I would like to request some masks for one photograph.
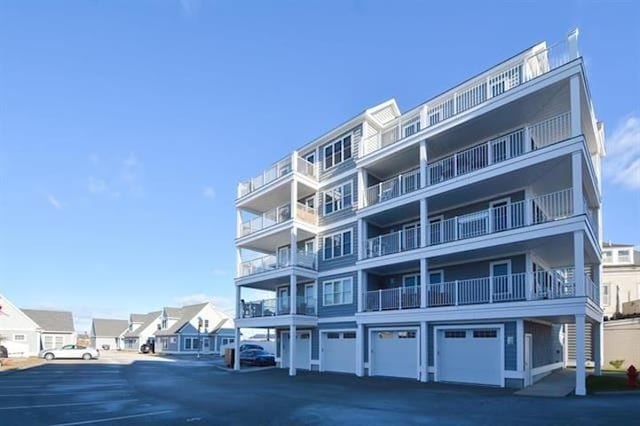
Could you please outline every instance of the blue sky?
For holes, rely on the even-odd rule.
[[[233,205],[237,182],[258,173],[272,162],[370,106],[394,96],[404,111],[539,41],[560,41],[575,25],[581,29],[579,47],[586,60],[589,83],[598,118],[606,123],[609,145],[604,184],[604,238],[640,245],[640,6],[635,1],[593,2],[423,2],[342,1],[284,2],[86,1],[49,2],[5,1],[0,6],[0,291],[19,306],[73,309],[80,330],[87,329],[90,316],[125,316],[131,312],[208,299],[227,309],[233,301],[235,211]]]

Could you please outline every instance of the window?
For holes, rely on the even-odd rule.
[[[416,337],[416,332],[414,331],[399,331],[398,334],[398,338],[401,339],[415,339]]]
[[[193,344],[192,342],[193,349],[199,349],[200,345],[200,343],[199,339],[195,338],[193,338],[192,340]]]
[[[176,341],[176,337],[171,337],[170,339],[170,343],[175,344],[177,340]]]
[[[451,330],[449,331],[445,331],[444,336],[446,338],[465,338],[466,336],[466,331],[462,330]]]
[[[346,339],[355,339],[356,337],[356,333],[354,332],[346,332],[343,334],[343,338]]]
[[[26,336],[23,334],[14,334],[13,340],[16,342],[26,341]]]
[[[325,216],[332,213],[352,206],[353,197],[352,194],[352,182],[350,181],[343,184],[325,191],[323,196],[324,214]]]
[[[476,338],[496,338],[497,336],[497,330],[474,330],[473,333],[473,337]]]
[[[602,287],[602,302],[603,306],[609,306],[610,304],[610,283],[604,283]]]
[[[61,347],[64,343],[64,341],[63,336],[55,336],[55,347]]]
[[[209,321],[210,320],[206,319],[204,321],[204,327],[207,328],[209,327]]]
[[[420,119],[421,118],[417,117],[411,121],[403,126],[403,129],[404,137],[407,137],[412,135],[420,131]]]
[[[161,343],[162,341],[162,347],[165,351],[166,350],[168,349],[169,341],[167,338],[162,338]]]
[[[167,319],[163,319],[162,322],[161,327],[162,329],[166,329],[167,327]],[[160,328],[159,326],[158,328]]]
[[[621,262],[629,262],[631,261],[630,252],[629,250],[618,250],[618,261]]]
[[[352,278],[346,278],[337,280],[329,281],[323,283],[323,306],[329,306],[353,303]]]
[[[324,154],[325,170],[337,165],[352,157],[351,142],[351,135],[347,135],[329,144],[324,147]]]
[[[347,230],[331,235],[325,236],[323,240],[324,244],[324,259],[327,260],[343,256],[352,255],[352,230]]]
[[[393,337],[393,333],[391,332],[381,332],[379,333],[378,334],[378,339],[392,339]]]
[[[327,338],[330,339],[338,339],[340,338],[340,334],[335,332],[330,332],[332,333],[327,333]]]
[[[613,259],[612,253],[613,252],[608,250],[603,252],[603,263],[611,263]]]
[[[225,338],[223,338],[222,341],[222,345],[227,345],[229,343],[229,339]]]

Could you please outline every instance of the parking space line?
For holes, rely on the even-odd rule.
[[[78,403],[56,404],[48,404],[34,405],[18,406],[0,407],[0,410],[13,410],[22,409],[45,408],[50,408],[70,406],[94,405],[101,404],[110,404],[126,402],[131,402],[138,401],[138,399],[128,399],[124,400],[105,400],[99,401]]]
[[[65,392],[43,393],[37,393],[15,394],[0,394],[0,397],[17,397],[40,396],[55,396],[74,395],[78,394],[78,390],[74,392]],[[124,388],[124,389],[99,390],[100,393],[115,392],[127,392],[132,393],[131,389]],[[94,391],[93,387],[92,389],[82,389],[82,391]]]
[[[171,410],[143,413],[132,415],[115,417],[82,421],[66,423],[60,423],[51,426],[74,426],[79,425],[99,423],[115,421],[120,420],[125,420],[134,418],[150,416],[154,416],[171,413]]]

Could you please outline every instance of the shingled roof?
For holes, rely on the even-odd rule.
[[[141,325],[134,330],[129,332],[125,333],[124,337],[139,337],[141,331],[149,327],[153,322],[157,320],[161,313],[161,311],[155,311],[149,313],[145,315]]]
[[[30,309],[21,309],[23,313],[33,320],[44,332],[66,332],[71,333],[75,332],[72,313],[68,311],[40,310]]]
[[[96,337],[118,337],[124,333],[128,328],[128,320],[112,319],[99,319],[97,318],[92,321],[93,325],[92,327]]]
[[[178,332],[198,315],[209,303],[202,303],[198,304],[185,306],[180,309],[181,315],[178,321],[166,330],[159,330],[154,333],[157,336],[161,336],[174,335]],[[217,310],[218,316],[218,322],[215,324],[210,324],[211,327],[207,330],[208,333],[212,333],[217,331],[224,326],[233,327],[231,319],[225,314]]]

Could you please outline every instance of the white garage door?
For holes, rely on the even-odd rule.
[[[440,381],[495,385],[502,386],[502,358],[503,350],[500,329],[494,328],[480,329],[453,329],[439,330],[437,340],[437,380]]]
[[[406,329],[404,330],[392,330],[372,331],[371,336],[371,355],[370,359],[372,366],[372,374],[378,376],[404,377],[418,379],[418,356],[419,346],[418,334],[416,329]]]
[[[324,371],[351,373],[355,373],[356,363],[355,357],[356,347],[356,331],[348,332],[322,332],[322,367]]]
[[[295,363],[296,369],[303,369],[308,370],[310,369],[311,347],[311,332],[298,332],[296,338],[296,346]],[[289,333],[283,333],[282,338],[281,356],[282,362],[282,367],[289,367],[289,362],[290,360],[289,353],[290,348],[289,343]]]

